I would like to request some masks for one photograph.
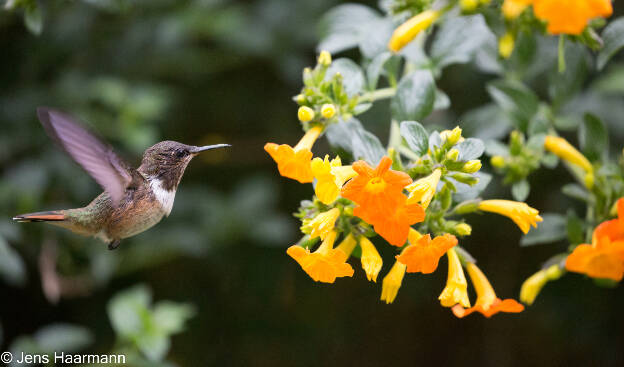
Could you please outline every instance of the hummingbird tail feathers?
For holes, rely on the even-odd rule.
[[[46,222],[50,221],[54,222],[63,221],[67,218],[61,211],[46,211],[44,212],[40,212],[18,215],[12,218],[14,221],[21,222]]]

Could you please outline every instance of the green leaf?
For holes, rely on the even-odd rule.
[[[516,126],[523,131],[527,130],[528,124],[538,110],[539,102],[538,97],[528,88],[522,82],[507,80],[498,80],[488,84],[487,88],[488,92],[494,101],[506,112],[510,115],[511,119]]]
[[[584,228],[582,220],[575,214],[573,210],[569,210],[567,217],[566,231],[569,242],[574,245],[584,243]]]
[[[488,39],[494,38],[494,36],[487,26],[482,15],[477,15],[457,17],[443,22],[431,46],[431,58],[436,66],[441,69],[451,64],[458,63],[466,63],[470,61],[475,53],[487,43]]]
[[[386,153],[386,151],[377,137],[373,134],[363,129],[354,130],[354,134],[351,138],[354,159],[363,159],[375,167],[377,164]]]
[[[393,118],[398,121],[420,121],[432,112],[434,105],[436,93],[436,89],[434,80],[430,72],[426,70],[418,70],[404,77],[398,85],[396,93],[391,102],[391,109]]]
[[[456,145],[459,152],[459,161],[466,161],[478,159],[480,157],[481,157],[485,149],[485,145],[480,139],[472,138],[468,138]]]
[[[351,4],[343,4],[335,7],[325,14],[319,23],[320,37],[321,40],[317,46],[318,51],[325,50],[333,54],[348,49],[355,47],[360,43],[370,26],[380,18],[377,12],[371,8],[363,5]]]
[[[93,336],[90,331],[83,327],[69,324],[54,324],[45,327],[37,331],[33,337],[36,342],[42,351],[49,352],[62,351],[68,353],[76,352],[90,345],[94,340]]]
[[[435,98],[433,110],[440,110],[449,108],[451,106],[451,102],[449,96],[443,91],[437,88]]]
[[[383,52],[374,57],[366,69],[367,73],[367,86],[369,90],[374,90],[377,86],[379,78],[383,70],[385,64],[393,55],[389,52]]]
[[[400,123],[400,128],[401,136],[404,138],[411,150],[421,156],[427,153],[428,149],[428,134],[425,128],[419,123],[415,121],[404,121]]]
[[[600,71],[607,63],[624,45],[624,17],[619,17],[607,26],[602,33],[601,37],[604,43],[603,47],[599,53],[597,59],[597,66]]]
[[[139,285],[119,293],[110,300],[107,308],[109,317],[113,328],[118,335],[126,337],[131,337],[140,334],[144,327],[143,314],[149,312],[149,306],[151,302],[151,292],[145,285]]]
[[[572,198],[582,201],[587,201],[589,196],[589,193],[586,189],[579,185],[574,183],[570,183],[565,185],[562,187],[562,192],[566,195]]]
[[[560,105],[575,95],[582,87],[588,75],[590,66],[590,56],[586,46],[577,43],[567,42],[565,49],[566,70],[562,73],[554,70],[548,74],[549,81],[548,86],[549,93],[554,105]]]
[[[30,32],[36,35],[40,35],[42,31],[43,27],[43,17],[41,9],[37,3],[38,2],[34,1],[26,7],[24,17],[24,21],[27,28]]]
[[[608,133],[605,125],[599,118],[592,114],[585,114],[584,119],[579,130],[579,142],[582,152],[590,161],[594,161],[606,158],[608,150]]]
[[[192,306],[185,304],[181,304],[168,301],[161,301],[155,307],[153,313],[153,322],[160,331],[167,335],[181,332],[184,330],[184,326],[188,319],[194,316],[195,312],[194,308]]]
[[[492,103],[473,109],[464,114],[460,119],[464,135],[481,139],[486,141],[490,139],[499,139],[507,135],[513,126],[512,122],[505,112],[500,107],[493,103]]]
[[[597,79],[592,85],[590,89],[594,90],[602,94],[620,95],[624,94],[624,64],[615,64],[611,66],[610,65],[609,69],[600,76]]]
[[[524,180],[514,183],[511,189],[514,200],[519,201],[525,201],[528,196],[530,192],[530,186],[527,180]]]
[[[13,286],[23,286],[26,282],[27,276],[24,262],[17,252],[7,243],[4,237],[0,236],[0,276],[9,284]]]
[[[370,21],[369,25],[365,29],[359,42],[359,49],[363,56],[369,59],[374,58],[375,56],[388,50],[388,43],[394,30],[394,24],[390,18],[381,18],[381,19]]]
[[[341,74],[343,78],[343,85],[347,94],[351,97],[363,91],[366,82],[363,71],[356,63],[349,59],[345,58],[340,58],[333,61],[327,71],[326,79],[330,79],[337,73]]]
[[[485,152],[490,156],[500,155],[501,156],[509,156],[509,147],[502,143],[496,140],[488,140],[484,143],[485,147]]]
[[[347,121],[341,121],[337,123],[329,125],[326,130],[325,134],[330,144],[330,145],[341,148],[350,153],[353,154],[353,150],[351,138],[355,133],[356,130],[363,129],[361,122],[355,118],[352,118]]]
[[[165,335],[158,333],[152,333],[143,335],[137,339],[136,343],[141,352],[151,361],[160,361],[164,359],[166,355],[170,348],[170,342],[169,338]]]
[[[549,213],[541,214],[543,221],[538,224],[537,228],[532,228],[527,235],[522,238],[520,242],[521,246],[529,246],[539,244],[543,244],[552,243],[564,239],[567,233],[566,228],[566,218],[559,214]]]

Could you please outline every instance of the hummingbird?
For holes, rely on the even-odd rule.
[[[30,213],[15,216],[12,220],[20,222],[45,222],[68,229],[77,234],[99,238],[108,244],[108,250],[115,250],[120,244],[121,240],[135,235],[149,229],[171,213],[177,188],[185,170],[191,159],[202,152],[230,146],[229,144],[220,144],[204,146],[192,146],[173,141],[162,141],[150,147],[144,152],[141,164],[137,169],[132,168],[113,151],[112,147],[70,116],[54,109],[39,107],[37,111],[38,118],[47,134],[105,190],[86,206],[81,208]]]

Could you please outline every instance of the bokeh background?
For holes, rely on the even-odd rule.
[[[301,134],[292,97],[301,88],[301,68],[315,63],[318,20],[337,0],[193,0],[84,0],[42,2],[43,29],[38,37],[26,29],[21,12],[0,12],[0,350],[20,351],[74,350],[92,354],[124,351],[136,357],[129,365],[145,366],[268,365],[454,365],[515,366],[624,365],[624,294],[621,288],[602,288],[576,274],[547,285],[535,304],[519,315],[498,315],[489,320],[476,315],[460,321],[436,301],[446,279],[445,260],[433,276],[407,276],[394,305],[379,302],[381,285],[367,282],[362,270],[331,285],[315,283],[284,252],[298,237],[298,222],[292,215],[301,200],[311,195],[312,187],[279,177],[273,163],[261,148],[267,141],[295,144]],[[124,241],[114,253],[97,240],[82,238],[48,225],[11,223],[10,218],[17,213],[82,206],[100,192],[99,186],[48,139],[37,120],[35,110],[42,105],[56,107],[79,117],[112,143],[127,160],[137,165],[143,150],[159,140],[175,140],[190,144],[231,143],[232,149],[212,152],[192,162],[181,184],[172,215],[150,231]],[[520,233],[507,218],[472,214],[473,235],[465,244],[491,279],[500,297],[517,297],[521,283],[552,254],[565,248],[565,243],[520,248]],[[469,64],[450,67],[438,84],[452,99],[452,108],[432,115],[430,123],[453,125],[465,111],[489,101],[484,85],[489,79]],[[572,179],[563,168],[531,175],[532,192],[527,203],[546,212],[581,208],[560,193],[561,184]],[[603,111],[611,128],[613,148],[622,149],[624,118],[615,111]],[[387,122],[378,120],[387,106],[382,105],[362,116],[366,127],[384,137]],[[509,189],[494,182],[484,195],[510,197]],[[156,312],[147,298],[150,293],[155,303],[170,300],[168,312]],[[318,156],[330,151],[324,140],[314,148]],[[146,362],[145,351],[162,362]],[[123,327],[134,322],[143,323],[134,330]],[[161,316],[174,326],[162,329]]]

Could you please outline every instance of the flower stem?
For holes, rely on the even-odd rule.
[[[564,73],[566,69],[565,50],[565,35],[561,35],[559,38],[558,51],[558,71],[560,74]]]
[[[384,88],[380,89],[370,92],[364,94],[360,97],[360,101],[365,102],[372,102],[383,99],[389,98],[395,95],[396,91],[396,88],[392,88],[390,87],[388,88]]]

